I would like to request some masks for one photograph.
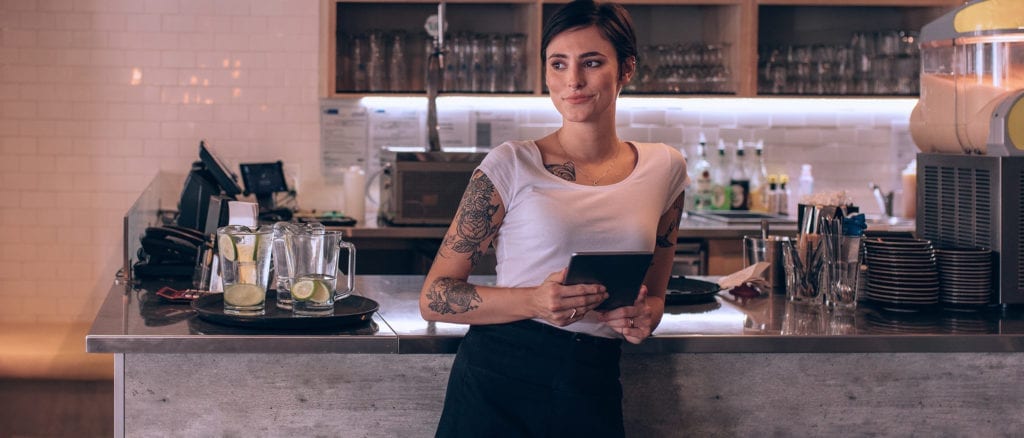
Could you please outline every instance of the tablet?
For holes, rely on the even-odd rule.
[[[609,297],[595,309],[605,311],[634,304],[653,257],[653,252],[634,252],[612,251],[609,252],[577,252],[572,255],[563,284],[569,285],[580,284],[600,284],[606,287]]]

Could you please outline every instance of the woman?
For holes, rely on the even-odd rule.
[[[638,344],[650,335],[661,319],[687,179],[684,159],[677,150],[662,144],[643,144],[620,141],[615,130],[616,99],[636,70],[636,44],[630,17],[620,5],[578,1],[565,5],[546,24],[542,38],[542,56],[549,93],[564,122],[557,131],[539,140],[507,142],[492,150],[473,175],[421,290],[420,309],[425,320],[471,324],[454,361],[437,436],[623,436],[619,363],[621,339]],[[563,285],[564,269],[573,251],[652,251],[656,254],[634,304],[605,312],[593,310],[608,296],[602,285]],[[469,273],[492,243],[498,260],[496,286],[468,283]]]

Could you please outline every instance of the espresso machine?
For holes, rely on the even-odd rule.
[[[967,3],[923,27],[920,34],[921,56],[921,96],[910,117],[911,136],[921,152],[917,155],[917,211],[916,232],[919,237],[931,240],[937,247],[988,248],[996,253],[993,302],[1004,304],[1024,304],[1024,221],[1024,197],[1021,190],[1024,185],[1024,2],[1017,0],[980,0]]]

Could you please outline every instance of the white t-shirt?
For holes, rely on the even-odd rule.
[[[564,180],[545,169],[540,151],[534,141],[505,142],[488,154],[478,168],[492,181],[506,208],[506,215],[495,239],[497,287],[526,287],[539,285],[551,274],[567,266],[572,253],[582,251],[654,251],[658,221],[689,183],[684,159],[679,151],[664,144],[632,143],[638,151],[638,161],[631,174],[621,181],[607,186],[588,186]],[[591,311],[583,319],[563,328],[569,330],[612,338],[620,336],[597,319],[597,315]]]

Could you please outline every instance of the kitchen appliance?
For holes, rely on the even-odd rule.
[[[486,148],[450,148],[444,151],[429,151],[421,147],[387,147],[381,154],[382,166],[381,181],[380,217],[390,223],[400,225],[449,225],[453,219],[465,189],[473,172],[486,155]]]
[[[921,94],[910,120],[911,135],[921,151],[917,158],[917,208],[916,235],[933,242],[937,247],[990,248],[996,253],[993,301],[1004,304],[1024,304],[1024,260],[1020,251],[1024,245],[1024,199],[1020,190],[1024,183],[1024,3],[1017,0],[982,0],[969,3],[924,26],[921,33]]]

